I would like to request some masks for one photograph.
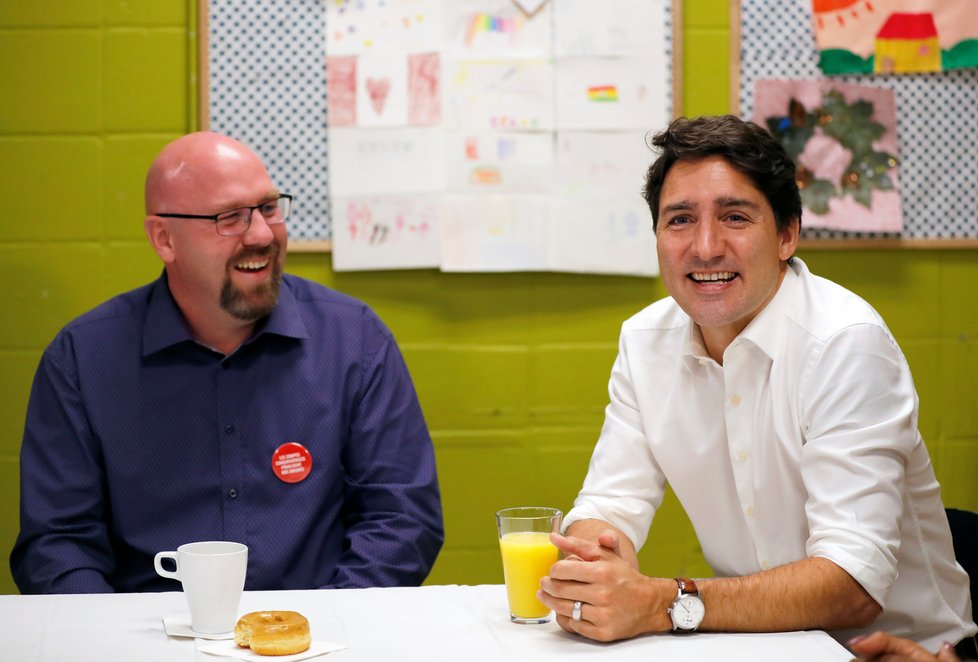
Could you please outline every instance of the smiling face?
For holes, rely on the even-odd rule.
[[[725,348],[773,298],[784,276],[787,260],[793,253],[797,244],[799,225],[797,221],[779,233],[773,210],[763,194],[748,177],[733,167],[724,158],[715,156],[693,161],[679,161],[672,165],[664,180],[659,202],[659,218],[656,234],[658,258],[663,282],[673,298],[700,328],[711,356],[720,362]]]
[[[147,229],[155,249],[165,263],[170,289],[192,328],[233,327],[251,323],[269,314],[275,308],[286,253],[287,237],[285,224],[267,225],[260,213],[252,212],[250,227],[243,233],[235,236],[218,236],[213,221],[155,217],[157,213],[215,214],[239,207],[257,205],[276,197],[278,192],[260,159],[240,142],[215,134],[200,133],[186,136],[166,147],[151,168],[147,181]]]

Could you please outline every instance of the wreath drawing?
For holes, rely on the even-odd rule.
[[[886,126],[872,119],[874,109],[872,103],[864,100],[847,103],[841,92],[833,89],[824,94],[820,106],[808,112],[795,97],[789,101],[787,116],[767,118],[767,127],[781,142],[796,165],[796,177],[804,207],[817,214],[829,213],[829,204],[832,199],[849,196],[864,207],[871,208],[871,198],[873,190],[888,191],[895,189],[889,172],[899,163],[895,154],[875,149],[873,144],[885,134]],[[818,178],[812,171],[801,164],[799,159],[810,139],[819,133],[835,141],[852,156],[839,181]]]

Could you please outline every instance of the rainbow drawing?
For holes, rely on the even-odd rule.
[[[479,33],[497,33],[508,35],[512,41],[521,26],[518,23],[518,18],[509,18],[482,13],[477,13],[472,16],[466,36],[466,44],[471,47]]]
[[[619,99],[617,86],[613,85],[602,85],[600,86],[589,86],[587,89],[588,100],[594,102],[617,102]]]

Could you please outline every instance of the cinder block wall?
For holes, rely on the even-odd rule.
[[[196,127],[195,1],[191,0],[49,0],[43,3],[9,2],[0,5],[0,81],[6,94],[0,112],[0,197],[4,202],[0,248],[0,483],[0,592],[15,592],[6,562],[18,528],[18,454],[30,382],[41,351],[64,323],[107,298],[156,277],[161,267],[142,234],[142,178],[153,155],[167,141]],[[659,280],[560,274],[443,274],[432,271],[333,274],[326,254],[292,253],[287,269],[361,298],[373,306],[396,334],[413,374],[436,445],[447,525],[447,542],[429,583],[501,582],[493,519],[496,508],[531,503],[570,507],[600,427],[620,321],[664,293]],[[802,251],[801,255],[817,271],[850,287],[873,303],[887,319],[911,362],[922,401],[921,425],[943,484],[946,504],[978,510],[978,377],[978,310],[972,284],[978,277],[975,251]],[[723,0],[684,0],[684,105],[688,115],[728,111],[728,7]],[[686,517],[671,496],[658,516],[642,558],[645,571],[666,575],[709,575]]]

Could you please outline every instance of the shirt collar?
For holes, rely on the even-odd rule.
[[[191,332],[169,289],[165,271],[151,289],[143,333],[143,356],[145,357],[182,342],[195,342]],[[253,336],[245,344],[249,343],[263,334],[271,334],[298,339],[308,338],[308,332],[302,319],[299,307],[287,275],[283,275],[277,306],[270,315],[259,323]]]
[[[786,270],[785,275],[774,297],[757,315],[730,345],[743,341],[750,341],[770,358],[775,360],[782,336],[785,331],[784,318],[790,316],[790,312],[797,298],[796,292],[801,271],[808,268],[799,258],[793,257]],[[691,367],[695,362],[713,361],[708,352],[699,326],[689,319],[689,331],[685,342],[684,353],[687,362]]]
[[[798,300],[798,290],[801,270],[807,268],[799,258],[792,258],[777,292],[771,300],[748,325],[734,342],[748,341],[754,344],[772,360],[776,359],[783,346],[783,337],[787,329],[786,320],[793,317],[792,312]]]

